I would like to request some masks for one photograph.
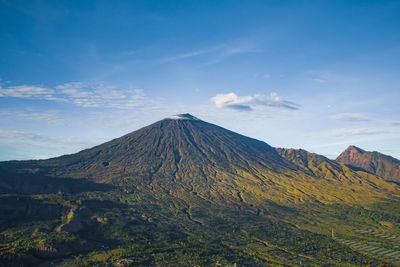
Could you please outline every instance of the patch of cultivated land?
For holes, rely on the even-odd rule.
[[[362,230],[356,231],[361,234],[360,240],[354,240],[342,238],[337,238],[337,240],[353,249],[357,250],[370,256],[372,256],[380,260],[386,261],[396,265],[400,265],[400,237],[394,234],[381,232],[371,229],[366,230]],[[369,238],[373,237],[378,241],[371,242]]]

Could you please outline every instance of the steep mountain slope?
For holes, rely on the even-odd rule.
[[[396,187],[372,175],[362,174],[331,164],[325,176],[319,171],[305,169],[295,161],[281,156],[275,149],[265,143],[202,121],[188,114],[184,114],[165,119],[122,137],[79,153],[41,161],[9,162],[0,164],[0,168],[16,170],[54,177],[73,178],[84,178],[94,182],[98,182],[121,186],[140,194],[165,195],[181,199],[189,204],[195,199],[199,199],[225,206],[248,204],[262,209],[266,202],[272,201],[281,205],[291,206],[297,202],[318,200],[324,202],[340,200],[347,202],[367,202],[372,199],[366,195],[381,197],[389,196]]]
[[[400,182],[400,160],[396,159],[392,157],[375,151],[373,152],[366,151],[354,146],[349,146],[346,150],[339,155],[336,160],[341,163],[349,165],[355,167],[361,168],[367,171],[375,174],[389,181]]]

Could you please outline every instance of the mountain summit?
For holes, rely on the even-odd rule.
[[[341,163],[349,165],[354,167],[361,168],[367,171],[375,174],[389,181],[400,182],[400,160],[396,159],[392,157],[375,151],[373,152],[366,151],[355,146],[349,146],[345,151],[340,154],[336,160]]]
[[[168,117],[165,118],[167,119],[184,120],[199,120],[199,119],[195,117],[188,113],[184,114],[180,114],[172,115]]]
[[[348,162],[354,161],[360,158],[366,151],[362,150],[362,149],[357,147],[353,145],[350,145],[345,151],[341,153],[337,159],[340,161],[342,161],[344,163],[345,161]]]

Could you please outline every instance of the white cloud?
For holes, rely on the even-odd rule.
[[[271,77],[270,74],[267,73],[262,76],[266,79],[269,79]]]
[[[148,105],[158,105],[157,101],[151,99],[145,95],[143,90],[137,89],[130,89],[122,90],[115,87],[99,83],[79,82],[71,82],[55,86],[55,89],[48,88],[30,85],[12,86],[5,87],[0,84],[0,97],[6,97],[23,98],[37,100],[44,100],[64,102],[70,103],[78,106],[91,108],[102,107],[122,109],[130,109]]]
[[[228,107],[241,110],[250,110],[252,109],[249,104],[253,102],[254,98],[251,96],[240,97],[238,96],[234,93],[230,93],[226,94],[218,94],[215,96],[211,98],[211,101],[215,103],[216,106],[220,108],[224,107]]]
[[[217,107],[221,108],[225,107],[243,111],[248,111],[253,110],[254,107],[259,106],[264,106],[280,108],[296,110],[299,109],[299,105],[293,102],[289,101],[283,99],[275,93],[271,93],[269,96],[261,95],[257,94],[253,96],[245,96],[241,97],[232,92],[227,94],[218,94],[211,98],[211,101],[214,102]]]
[[[339,113],[341,114],[337,114],[330,117],[332,120],[336,120],[354,122],[360,122],[369,121],[369,118],[366,117],[366,115],[359,113]]]

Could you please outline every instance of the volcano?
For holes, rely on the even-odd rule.
[[[298,265],[302,262],[310,266],[320,266],[324,264],[364,265],[377,262],[370,258],[363,256],[332,239],[330,235],[332,228],[337,228],[337,234],[346,235],[366,222],[379,228],[383,219],[395,223],[399,213],[391,206],[399,196],[399,186],[362,169],[357,169],[319,155],[298,149],[275,148],[262,141],[247,137],[201,120],[189,114],[178,114],[169,117],[121,137],[78,153],[44,160],[0,162],[0,227],[3,246],[0,252],[0,264],[17,265],[57,264],[74,254],[75,259],[68,262],[77,266],[110,264],[153,265],[210,265],[223,262],[227,265],[237,263],[250,266],[264,266],[269,264]],[[372,221],[364,215],[369,214],[381,221]]]
[[[337,199],[345,201],[366,201],[364,195],[373,193],[378,196],[384,196],[386,191],[394,190],[394,186],[375,176],[364,172],[358,172],[322,157],[318,158],[321,165],[332,167],[324,169],[319,168],[318,174],[305,166],[309,165],[310,154],[300,153],[296,155],[296,159],[303,158],[302,165],[289,158],[288,154],[274,148],[264,142],[244,136],[215,125],[203,121],[189,114],[177,114],[121,137],[87,150],[74,154],[46,160],[0,163],[0,168],[49,177],[84,179],[91,182],[119,186],[143,194],[152,194],[156,192],[183,198],[190,203],[193,196],[224,205],[247,203],[260,206],[267,200],[290,206],[300,201],[317,201],[327,202]]]

